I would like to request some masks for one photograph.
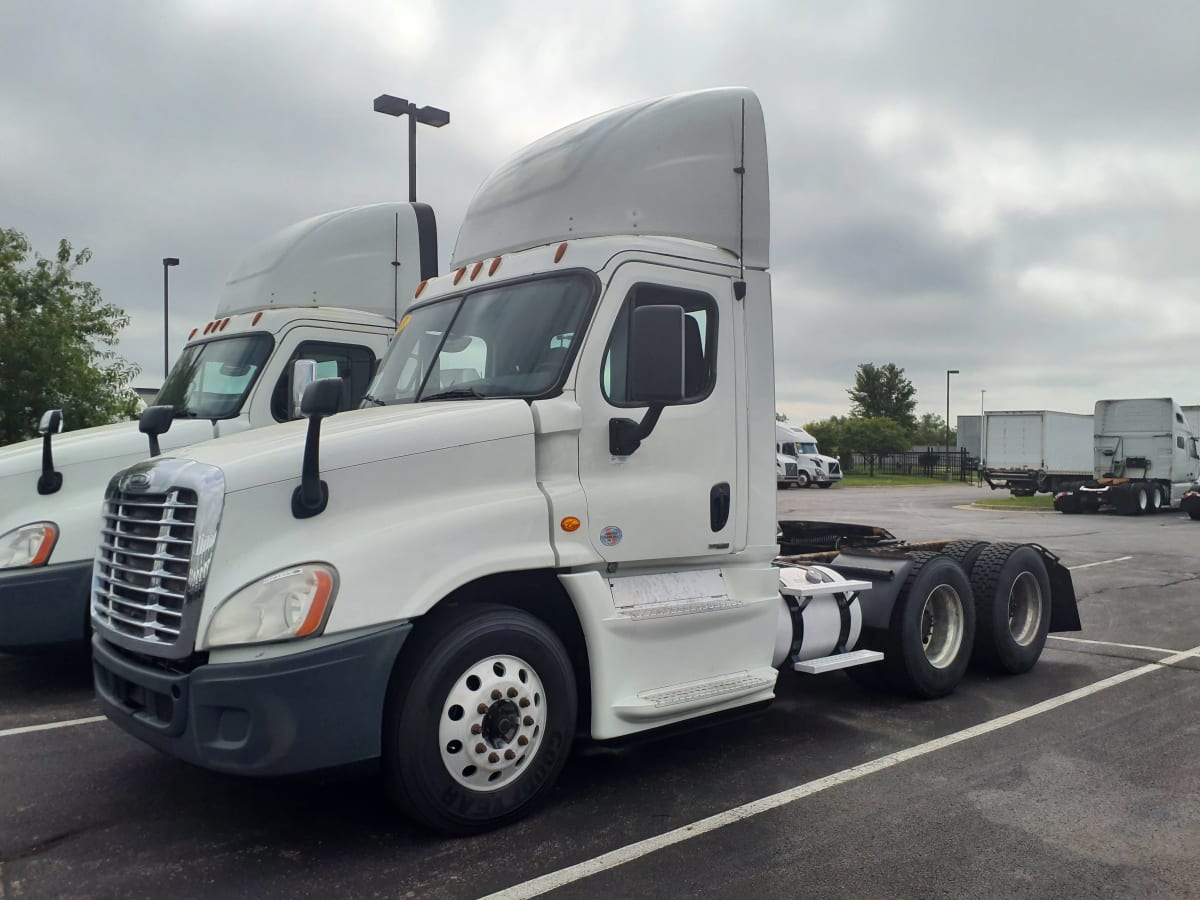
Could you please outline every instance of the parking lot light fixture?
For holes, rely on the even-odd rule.
[[[168,336],[169,326],[169,268],[178,266],[180,262],[179,258],[169,257],[162,259],[163,271],[164,339],[163,353],[164,363],[164,384],[169,372],[169,340]]]
[[[950,481],[950,474],[949,455],[950,451],[949,442],[949,435],[950,431],[949,420],[950,394],[950,376],[953,374],[960,374],[959,370],[947,370],[946,405],[945,435],[946,453],[946,480]]]
[[[450,115],[448,111],[430,106],[419,107],[415,104],[405,99],[386,94],[382,94],[374,99],[374,111],[396,117],[405,115],[409,116],[408,143],[409,181],[409,202],[416,202],[416,126],[418,122],[438,129],[450,123]]]

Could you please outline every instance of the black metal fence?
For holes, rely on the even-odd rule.
[[[930,448],[923,451],[903,452],[871,455],[859,453],[844,454],[840,459],[843,470],[848,474],[872,475],[877,474],[919,476],[945,479],[948,474],[950,479],[965,482],[978,479],[979,458],[969,455],[966,450],[948,451]]]

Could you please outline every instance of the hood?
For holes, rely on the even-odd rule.
[[[321,473],[395,458],[534,433],[533,418],[529,404],[519,399],[434,402],[348,411],[322,421],[319,451]],[[219,467],[224,473],[227,493],[265,484],[299,479],[308,425],[306,421],[297,421],[229,436],[190,448],[186,457]]]
[[[148,436],[139,432],[136,420],[53,435],[51,444],[55,470],[63,472],[80,465],[113,461],[110,467],[113,472],[133,462],[149,456]],[[31,440],[0,448],[0,478],[31,473],[35,480],[41,471],[43,438],[39,437]],[[172,423],[171,429],[160,437],[160,447],[165,451],[212,439],[213,427],[209,420],[179,419]]]

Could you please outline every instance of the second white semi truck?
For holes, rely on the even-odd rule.
[[[406,306],[417,283],[437,271],[436,226],[432,208],[425,204],[381,203],[328,213],[293,224],[256,247],[234,270],[216,304],[213,318],[194,327],[155,401],[171,409],[161,410],[154,440],[162,452],[296,418],[291,382],[293,362],[302,359],[316,362],[317,373],[343,379],[342,410],[358,406],[394,331],[397,309]],[[133,421],[63,433],[61,415],[50,411],[41,423],[42,438],[0,448],[0,652],[32,652],[85,642],[89,634],[89,599],[96,532],[105,486],[113,472],[152,454],[153,446]]]
[[[1182,407],[1171,398],[1102,399],[1095,404],[1093,446],[1094,468],[1093,477],[1076,487],[1059,491],[1054,495],[1054,507],[1062,513],[1074,514],[1110,508],[1123,515],[1141,515],[1178,505],[1200,476],[1200,453],[1197,446],[1197,437]]]
[[[769,703],[780,675],[849,670],[862,680],[924,698],[952,692],[972,658],[1004,673],[1026,672],[1040,656],[1047,632],[1080,627],[1069,574],[1049,552],[1031,545],[960,542],[943,553],[890,549],[844,551],[828,565],[779,563],[771,427],[775,412],[766,135],[758,98],[745,89],[717,89],[637,103],[568,127],[532,145],[494,173],[477,192],[461,226],[451,270],[419,286],[362,409],[335,415],[342,388],[337,378],[312,382],[301,404],[309,420],[249,432],[134,465],[110,481],[93,581],[93,655],[98,697],[105,715],[147,743],[199,765],[224,772],[273,775],[379,758],[388,795],[415,819],[441,832],[468,833],[513,822],[546,798],[577,736],[601,741]]]

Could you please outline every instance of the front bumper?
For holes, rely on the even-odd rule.
[[[81,643],[87,638],[92,560],[43,567],[0,570],[0,651],[11,652],[27,651],[59,644]]]
[[[377,758],[380,754],[384,702],[394,662],[413,625],[404,623],[376,633],[284,657],[241,663],[203,664],[187,672],[161,668],[124,652],[95,634],[92,643],[96,694],[104,715],[129,733],[164,752],[210,770],[247,775],[285,775]]]

